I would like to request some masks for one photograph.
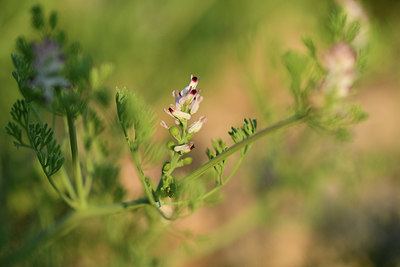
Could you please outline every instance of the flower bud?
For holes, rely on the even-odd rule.
[[[170,162],[165,162],[162,168],[162,171],[165,172],[169,171],[171,169],[171,165]]]
[[[168,150],[173,151],[174,151],[175,143],[171,140],[170,139],[167,143],[167,146]]]
[[[183,159],[178,162],[178,166],[181,167],[186,165],[190,165],[192,163],[193,159],[191,157],[187,157]]]
[[[181,138],[179,129],[177,129],[179,128],[175,126],[171,126],[169,129],[169,132],[171,135],[172,136],[177,140],[180,141]]]

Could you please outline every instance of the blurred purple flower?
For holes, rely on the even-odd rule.
[[[36,43],[32,45],[32,49],[34,54],[33,69],[34,67],[35,74],[34,78],[31,80],[30,85],[34,87],[40,88],[44,90],[44,98],[46,102],[51,102],[53,97],[53,93],[52,88],[56,87],[67,88],[69,87],[69,83],[63,75],[62,72],[64,65],[65,59],[61,51],[61,48],[59,44],[47,37],[42,43]]]
[[[340,97],[344,97],[348,95],[353,84],[356,78],[356,53],[350,45],[343,42],[334,44],[331,49],[324,55],[323,60],[327,73],[326,77],[322,86],[325,92],[329,93],[333,92]]]

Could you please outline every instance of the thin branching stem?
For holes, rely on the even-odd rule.
[[[72,185],[71,181],[63,165],[60,169],[60,174],[63,182],[65,186],[68,193],[73,200],[75,200],[77,197],[75,190]]]
[[[265,128],[252,136],[234,145],[222,153],[201,166],[182,179],[181,182],[184,183],[190,182],[196,179],[206,172],[209,168],[213,167],[230,156],[231,155],[268,134],[274,131],[282,128],[294,123],[298,122],[306,117],[307,113],[303,114],[297,114],[287,119],[281,121],[269,127]]]
[[[86,206],[86,201],[84,189],[82,176],[80,164],[78,154],[78,147],[76,134],[76,130],[73,115],[68,112],[67,116],[67,120],[70,140],[71,151],[73,170],[78,197],[79,205],[80,208],[85,208]]]
[[[39,122],[42,126],[43,122],[42,120],[39,112],[33,103],[28,104],[30,105],[30,109],[32,110],[34,115],[38,122]]]
[[[74,201],[59,189],[54,182],[52,178],[47,172],[44,168],[42,168],[45,175],[52,186],[55,190],[60,196],[69,206],[73,208],[77,208],[77,207]]]
[[[220,189],[227,183],[229,182],[229,181],[237,171],[242,163],[247,154],[248,150],[246,152],[241,155],[241,157],[229,175],[224,179],[223,178],[223,172],[221,173],[220,178],[220,182],[213,188],[209,191],[203,195],[196,199],[196,201],[200,201],[204,200],[209,197],[215,193]],[[176,206],[189,204],[192,200],[186,199],[188,200],[172,201],[168,201],[162,203],[165,205]]]
[[[74,203],[71,198],[70,198],[65,194],[61,191],[55,183],[52,177],[48,173],[43,165],[41,164],[43,172],[44,172],[47,179],[53,188],[57,193],[69,206],[74,207],[75,207]],[[21,124],[21,125],[24,129],[28,137],[29,142],[30,146],[26,146],[24,147],[28,147],[34,150],[37,155],[38,155],[38,152],[34,145],[34,143],[29,133],[29,129],[27,123],[25,125]],[[37,111],[33,113],[36,114],[37,117],[41,122],[39,114]]]
[[[135,166],[138,172],[141,183],[147,197],[152,205],[155,205],[155,201],[151,192],[149,186],[146,181],[146,177],[142,169],[139,161],[139,157],[137,153],[137,151],[132,151],[132,155],[134,160]]]

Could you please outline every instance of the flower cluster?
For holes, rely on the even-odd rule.
[[[69,86],[69,82],[66,80],[62,74],[65,59],[61,51],[60,45],[54,41],[48,38],[47,38],[41,43],[36,43],[32,45],[32,49],[34,54],[34,60],[33,65],[35,72],[35,77],[31,81],[30,85],[34,87],[44,89],[44,97],[46,101],[51,101],[53,95],[52,88],[57,87],[67,88]]]
[[[353,84],[356,78],[356,53],[352,47],[349,44],[342,42],[333,45],[329,52],[324,55],[323,62],[325,66],[327,72],[326,77],[323,84],[323,88],[326,93],[334,92],[339,98],[344,97],[348,95]]]
[[[161,125],[167,129],[168,129],[171,134],[180,144],[174,147],[174,151],[183,154],[190,152],[194,147],[194,143],[190,141],[194,134],[199,131],[207,120],[206,116],[202,116],[188,127],[187,121],[191,119],[192,115],[198,111],[200,103],[202,102],[203,98],[199,93],[201,91],[196,89],[200,78],[191,75],[191,80],[189,85],[182,90],[175,90],[171,93],[175,99],[175,105],[171,104],[168,109],[164,108],[164,111],[169,115],[174,118],[176,126],[177,124],[180,130],[175,126],[170,127],[163,121],[161,121]]]

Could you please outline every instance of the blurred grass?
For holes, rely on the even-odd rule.
[[[394,98],[398,96],[400,69],[399,5],[395,0],[377,1],[365,1],[371,23],[371,40],[367,71],[357,85],[359,96],[355,97],[370,113],[370,120],[356,128],[355,143],[343,144],[300,127],[271,136],[256,146],[240,171],[224,191],[225,201],[214,207],[205,207],[187,219],[174,223],[171,231],[178,234],[188,228],[193,234],[182,234],[184,242],[165,231],[167,225],[146,211],[109,217],[105,220],[92,220],[58,243],[34,256],[31,264],[40,266],[75,265],[91,266],[99,263],[94,260],[100,254],[103,266],[124,265],[135,262],[137,266],[162,265],[163,257],[173,248],[174,261],[186,266],[203,265],[255,266],[259,265],[290,266],[337,264],[343,266],[394,266],[387,259],[397,259],[390,251],[399,251],[399,208],[398,190],[400,143],[397,139],[400,129],[398,122],[399,108]],[[329,3],[315,0],[291,1],[189,1],[71,1],[40,1],[47,11],[58,10],[60,26],[66,30],[69,40],[79,40],[84,50],[92,56],[96,65],[106,61],[114,64],[115,71],[108,83],[112,88],[125,86],[143,96],[163,119],[162,107],[169,104],[171,91],[183,87],[191,73],[200,74],[205,101],[202,107],[210,121],[199,135],[199,154],[209,143],[209,137],[223,136],[228,129],[250,115],[260,118],[262,127],[287,114],[288,96],[281,56],[289,47],[302,50],[301,37],[305,35],[315,38],[324,47],[324,31],[320,23],[329,13]],[[0,254],[19,246],[21,241],[57,218],[66,208],[49,189],[37,168],[32,153],[14,148],[11,140],[2,129],[0,133],[1,160],[0,170]],[[0,125],[5,126],[9,118],[9,109],[19,94],[11,73],[13,69],[10,57],[16,37],[22,35],[35,37],[29,26],[29,10],[31,3],[27,1],[0,1],[2,8],[0,12]],[[218,246],[226,221],[232,221],[229,228],[230,241]],[[205,234],[207,242],[196,241],[195,234]],[[246,232],[247,222],[241,217],[246,214],[251,226]],[[151,231],[139,232],[147,222]],[[266,208],[261,216],[257,209],[260,205]],[[186,242],[195,244],[180,248]],[[217,247],[207,250],[210,243]],[[205,156],[196,156],[200,162]]]

